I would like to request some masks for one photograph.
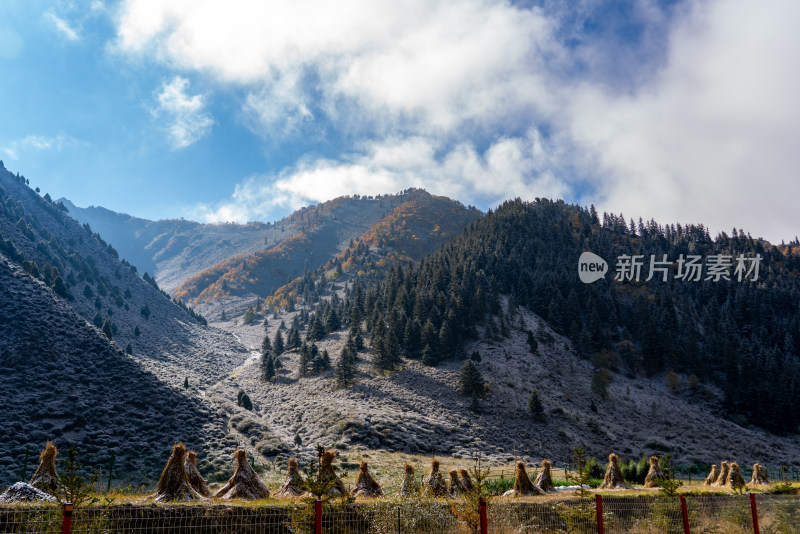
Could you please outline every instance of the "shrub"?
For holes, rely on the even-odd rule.
[[[611,378],[609,370],[605,368],[601,368],[592,376],[591,387],[592,391],[604,400],[608,398],[608,390]]]
[[[680,378],[678,374],[671,370],[665,377],[666,384],[670,390],[674,392],[678,392],[681,386],[681,382]]]
[[[249,411],[251,411],[253,408],[251,400],[247,394],[243,390],[239,390],[237,397],[237,405],[240,406]]]

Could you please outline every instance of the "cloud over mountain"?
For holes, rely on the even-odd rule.
[[[216,98],[232,96],[242,122],[270,144],[313,142],[305,156],[277,171],[266,172],[240,182],[230,200],[197,207],[210,221],[231,216],[264,217],[272,210],[347,193],[387,192],[414,185],[476,204],[513,196],[561,196],[636,216],[649,213],[665,220],[706,221],[716,230],[728,230],[734,221],[774,238],[792,233],[793,211],[788,199],[800,193],[792,174],[800,162],[791,142],[800,129],[800,118],[793,103],[798,87],[798,37],[791,24],[800,8],[784,0],[668,3],[642,2],[623,8],[592,1],[568,7],[547,1],[535,8],[493,1],[379,2],[210,2],[167,1],[158,4],[129,0],[118,11],[116,47],[124,53],[155,60],[186,77],[203,76],[218,87]],[[753,203],[771,203],[769,210],[752,210]],[[401,152],[402,160],[383,158]],[[710,194],[721,200],[709,207]]]

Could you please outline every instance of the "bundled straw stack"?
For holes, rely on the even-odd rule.
[[[46,492],[53,493],[58,489],[59,481],[55,464],[55,459],[58,453],[57,449],[51,441],[48,441],[45,448],[40,454],[40,462],[33,476],[29,482],[29,485]]]
[[[229,480],[214,496],[215,498],[230,499],[240,499],[249,500],[264,499],[270,496],[267,488],[247,461],[246,451],[243,449],[237,449],[233,455],[236,460],[237,465],[234,474]]]
[[[720,472],[717,478],[713,484],[715,486],[727,486],[728,484],[729,471],[730,471],[729,463],[726,461],[722,461],[720,465]]]
[[[181,501],[202,500],[202,496],[194,490],[188,479],[184,465],[184,457],[187,449],[183,443],[176,443],[173,447],[172,452],[165,467],[162,472],[157,485],[156,492],[152,497],[156,502]]]
[[[399,493],[404,496],[416,495],[420,491],[414,476],[414,467],[406,462],[405,467],[405,471],[403,480],[400,486]]]
[[[197,456],[195,451],[189,451],[185,462],[184,463],[184,467],[189,483],[196,492],[205,497],[210,497],[211,493],[209,489],[206,481],[202,476],[197,466]]]
[[[473,491],[474,487],[470,476],[467,470],[463,468],[459,470],[460,479],[463,493],[469,493]]]
[[[625,481],[618,463],[618,458],[616,454],[612,452],[609,456],[609,462],[605,474],[603,482],[600,486],[600,489],[631,489]]]
[[[719,475],[719,472],[716,464],[712,464],[711,470],[709,474],[705,480],[704,485],[710,486],[715,484],[717,479]]]
[[[551,467],[551,461],[547,459],[542,459],[542,471],[538,475],[534,483],[539,488],[545,492],[554,492],[556,489],[552,480]]]
[[[354,488],[350,494],[355,497],[374,497],[381,496],[383,493],[381,488],[377,481],[371,476],[368,469],[368,465],[366,461],[361,461],[359,475]]]
[[[657,479],[664,479],[665,477],[663,470],[660,468],[657,456],[651,456],[649,459],[650,466],[644,482],[645,487],[651,488],[658,487]]]
[[[769,485],[770,483],[765,468],[758,463],[753,464],[753,472],[751,478],[750,485],[754,486]]]
[[[521,497],[526,496],[543,495],[544,491],[531,482],[526,470],[524,463],[521,461],[517,461],[515,469],[515,479],[513,488],[504,493],[503,496]]]
[[[441,497],[447,495],[447,486],[439,470],[440,466],[440,462],[434,458],[431,463],[431,468],[427,477],[423,481],[422,492],[426,495],[437,497]]]
[[[320,459],[320,466],[317,475],[317,481],[332,484],[328,492],[329,495],[342,495],[346,494],[346,489],[344,484],[336,474],[332,464],[337,455],[337,452],[333,450],[325,450]]]
[[[301,495],[305,492],[300,475],[297,458],[290,458],[288,462],[288,469],[286,478],[283,484],[274,494],[275,497],[297,497]]]

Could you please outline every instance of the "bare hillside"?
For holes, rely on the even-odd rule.
[[[35,467],[36,454],[51,439],[62,449],[69,445],[77,446],[82,464],[95,467],[108,466],[112,450],[117,454],[116,477],[134,484],[152,479],[160,470],[173,442],[180,440],[212,457],[225,456],[220,452],[234,444],[226,442],[227,427],[225,415],[197,397],[165,384],[154,374],[143,369],[138,362],[115,346],[45,285],[13,265],[0,253],[0,372],[0,389],[3,393],[3,408],[0,412],[0,425],[4,430],[0,445],[0,480],[6,483],[17,481],[22,469],[22,453],[27,444],[32,448],[31,464]]]
[[[596,413],[592,408],[591,382],[595,369],[571,349],[570,342],[552,331],[538,316],[521,308],[507,328],[509,336],[495,341],[481,341],[468,346],[467,354],[478,351],[482,360],[477,364],[491,390],[476,414],[470,410],[470,400],[456,391],[462,361],[449,361],[432,368],[412,360],[404,360],[400,370],[382,374],[373,370],[370,350],[360,352],[356,382],[348,388],[336,389],[332,368],[315,377],[297,378],[297,350],[282,356],[283,368],[271,382],[262,381],[258,358],[256,354],[228,380],[210,389],[211,394],[229,398],[234,390],[243,389],[251,396],[256,409],[249,417],[269,427],[273,433],[290,443],[299,434],[308,454],[317,443],[342,449],[360,448],[469,457],[472,451],[480,450],[494,460],[505,461],[513,457],[548,458],[563,464],[576,444],[585,446],[590,454],[600,458],[613,451],[627,459],[655,453],[671,452],[676,463],[710,463],[725,459],[772,464],[797,462],[800,446],[792,437],[776,437],[756,428],[744,428],[724,419],[719,412],[719,392],[710,387],[672,392],[661,375],[649,380],[612,373],[607,401],[595,400]],[[254,349],[259,346],[264,329],[261,325],[245,326],[230,321],[224,326],[234,329],[243,341]],[[545,407],[547,423],[534,423],[527,407],[532,388],[537,389]],[[319,350],[328,350],[334,362],[344,343],[343,333],[334,333],[318,344]],[[525,339],[529,329],[539,338],[538,354],[531,354]],[[273,337],[281,321],[269,319],[269,334]],[[288,326],[292,315],[280,317]]]

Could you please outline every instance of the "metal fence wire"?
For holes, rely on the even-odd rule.
[[[52,505],[0,505],[0,533],[50,534],[114,534],[137,533],[188,534],[256,533],[327,534],[408,534],[549,533],[570,534],[729,533],[800,534],[800,497],[793,495],[760,495],[690,495],[683,500],[659,495],[635,496],[605,496],[601,498],[567,499],[552,497],[517,500],[494,498],[486,505],[485,520],[481,519],[480,508],[465,500],[387,499],[346,504],[336,503],[209,504],[120,504],[76,509],[68,521],[63,508]]]

